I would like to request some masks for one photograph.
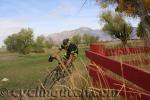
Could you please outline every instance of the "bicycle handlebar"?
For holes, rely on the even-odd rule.
[[[53,62],[54,59],[58,61],[58,62],[61,66],[62,68],[66,68],[64,63],[63,63],[61,59],[58,55],[54,56],[52,56],[50,55],[48,59],[49,62]]]
[[[54,58],[55,60],[56,58],[50,55],[48,59],[49,62],[53,62]]]

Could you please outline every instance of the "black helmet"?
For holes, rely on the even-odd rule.
[[[64,39],[63,41],[63,45],[67,45],[69,41],[68,37],[67,39]]]

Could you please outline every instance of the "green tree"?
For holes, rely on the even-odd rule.
[[[141,23],[140,22],[137,28],[137,36],[141,38],[142,40],[144,37],[144,31],[143,27]]]
[[[90,36],[88,34],[84,34],[83,37],[84,44],[85,42],[88,46],[90,43]]]
[[[8,36],[4,42],[6,46],[8,51],[21,53],[22,54],[26,54],[30,53],[31,48],[33,44],[33,33],[32,29],[28,28],[29,29],[21,29],[21,31],[15,34]]]
[[[46,48],[52,48],[52,47],[54,44],[53,39],[50,37],[46,38],[46,39],[44,43]]]
[[[5,44],[8,51],[13,52],[17,51],[18,50],[17,47],[17,34],[12,34],[12,35],[7,37],[4,42],[4,44]]]
[[[90,39],[90,43],[97,43],[99,41],[99,37],[96,36],[92,36],[91,34]]]
[[[99,38],[100,37],[93,36],[88,34],[84,34],[83,37],[84,44],[85,43],[86,43],[88,47],[89,44],[98,42]]]
[[[42,48],[44,48],[44,44],[45,38],[42,34],[41,36],[38,36],[35,42],[37,47]]]
[[[38,36],[34,42],[34,44],[32,48],[32,52],[39,53],[44,52],[44,48],[43,50],[44,46],[44,44],[45,38],[42,34],[41,36]]]
[[[103,29],[105,31],[109,33],[113,38],[117,38],[121,40],[123,45],[126,45],[127,44],[127,40],[129,37],[132,31],[132,27],[128,24],[126,23],[124,19],[123,19],[121,15],[117,14],[112,15],[112,13],[110,12],[106,12],[108,13],[103,13],[101,17],[101,18],[105,23]]]
[[[77,44],[77,45],[81,43],[81,36],[79,35],[75,35],[72,37],[72,41]]]
[[[44,48],[52,48],[53,44],[53,41],[51,37],[47,37],[47,38],[42,35],[40,36],[38,36],[34,42],[33,49],[32,47],[32,52],[39,53],[44,53],[44,51],[45,53]]]
[[[149,18],[150,10],[150,0],[97,0],[95,1],[101,4],[101,2],[105,2],[107,4],[116,3],[119,5],[114,9],[118,12],[122,13],[126,13],[127,15],[135,17],[136,16],[140,17],[142,26],[144,30],[144,38],[145,44],[146,46],[150,46],[150,16]]]

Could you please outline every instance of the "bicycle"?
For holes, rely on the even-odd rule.
[[[54,59],[57,60],[58,64],[55,68],[51,71],[50,72],[46,77],[43,84],[43,87],[47,89],[52,89],[55,84],[55,83],[68,76],[72,73],[72,70],[71,70],[73,66],[72,63],[69,67],[65,68],[64,62],[62,62],[62,58],[61,60],[59,56],[55,56],[55,57],[50,56],[49,58],[49,62],[53,62]]]

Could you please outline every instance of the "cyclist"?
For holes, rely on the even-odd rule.
[[[63,57],[62,61],[63,59],[63,64],[64,64],[66,68],[70,66],[75,60],[77,58],[78,52],[78,47],[75,43],[71,42],[71,40],[67,38],[68,39],[64,39],[60,47],[59,48],[58,52],[55,53],[57,54],[53,56],[57,56],[62,50],[65,50],[66,51],[63,56],[62,59]]]
[[[76,44],[72,42],[67,38],[68,39],[64,39],[61,45],[55,55],[51,56],[49,56],[49,62],[52,62],[54,58],[55,59],[58,61],[59,65],[59,66],[54,69],[54,71],[53,71],[49,74],[47,76],[44,82],[43,86],[46,87],[52,88],[56,81],[59,81],[60,79],[65,77],[72,73],[73,63],[75,60],[78,54],[78,48]],[[65,54],[63,56],[61,60],[58,55],[62,50],[65,50]]]

